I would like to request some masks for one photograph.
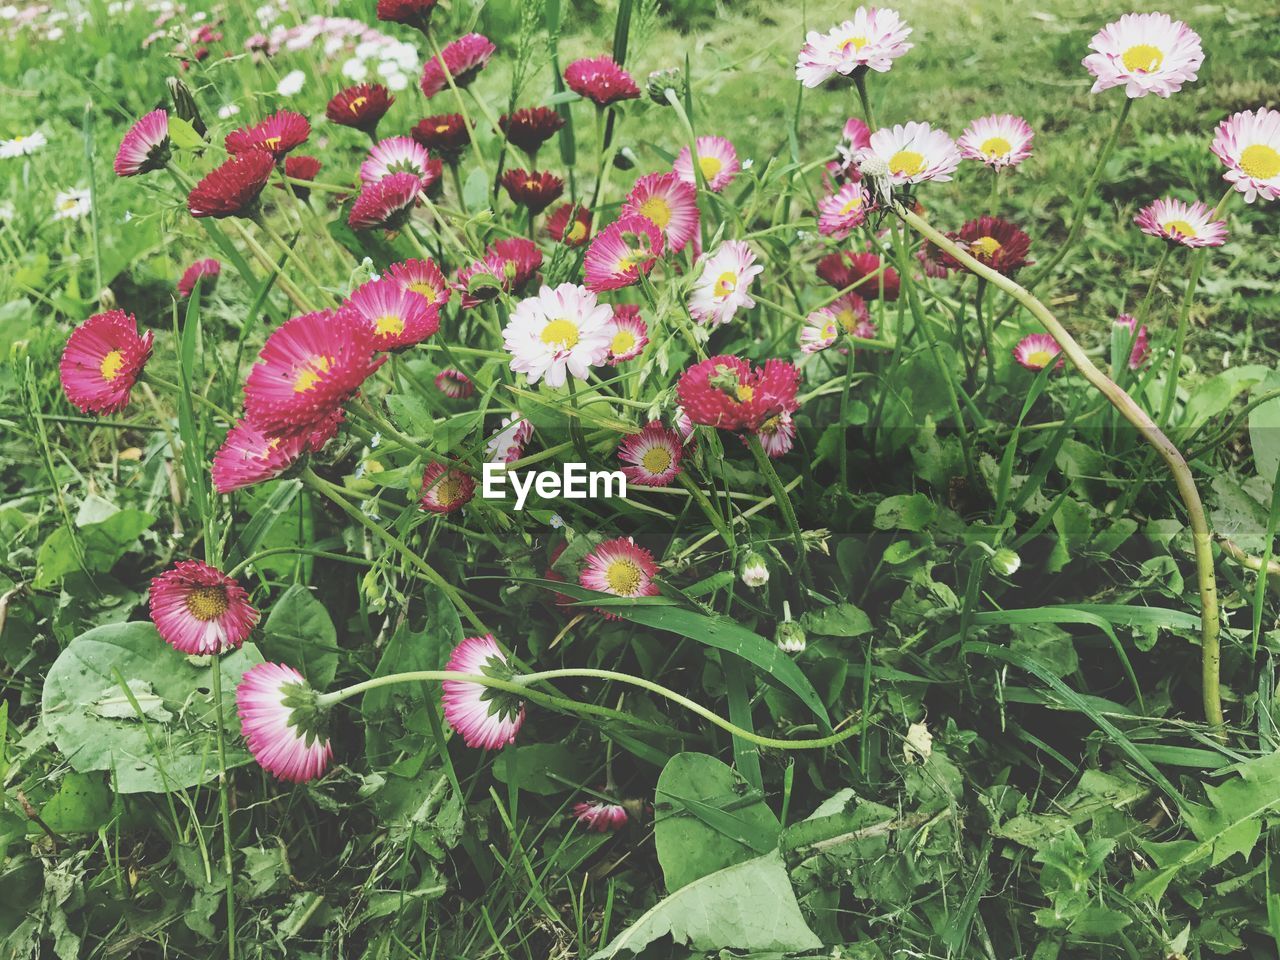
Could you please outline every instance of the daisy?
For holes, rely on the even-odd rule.
[[[587,289],[598,292],[621,288],[636,283],[642,274],[647,274],[663,251],[664,243],[660,229],[646,216],[630,215],[622,217],[598,233],[591,243],[583,262]]]
[[[727,139],[717,136],[700,136],[695,141],[699,169],[708,189],[718,193],[730,184],[740,170],[740,163],[733,144]],[[691,149],[686,146],[679,153],[673,165],[674,172],[682,181],[696,187],[697,180],[693,167]]]
[[[447,397],[451,399],[464,399],[474,395],[475,388],[470,378],[460,371],[453,368],[446,368],[436,375],[434,382],[437,389]]]
[[[307,77],[304,71],[296,69],[286,74],[282,77],[277,85],[276,94],[282,97],[292,97],[300,93],[305,84]]]
[[[82,412],[104,414],[117,413],[128,404],[131,390],[151,354],[154,336],[150,330],[139,336],[135,318],[120,309],[91,316],[72,331],[60,360],[60,379],[68,400]]]
[[[470,133],[461,114],[447,114],[424,118],[410,131],[413,139],[427,149],[443,158],[446,162],[453,163],[457,162],[466,146],[470,143]]]
[[[1033,137],[1033,131],[1023,118],[1010,114],[994,114],[977,119],[969,124],[957,142],[962,157],[979,161],[997,170],[1018,165],[1030,156]]]
[[[581,97],[591,100],[600,108],[621,100],[638,98],[641,92],[629,73],[620,67],[610,56],[580,59],[568,65],[563,73],[567,86]]]
[[[420,504],[423,510],[443,515],[457,510],[473,499],[476,483],[472,477],[462,471],[439,462],[432,462],[424,472],[421,488]]]
[[[616,831],[624,827],[628,821],[628,815],[623,805],[598,801],[574,803],[571,815],[577,822],[591,832],[602,833]]]
[[[1047,334],[1034,334],[1025,337],[1017,343],[1013,350],[1014,359],[1027,370],[1038,371],[1042,370],[1057,359],[1057,366],[1062,367],[1063,361],[1059,356],[1061,348],[1053,337]]]
[[[362,323],[372,338],[373,349],[382,351],[399,349],[421,343],[439,330],[439,310],[431,301],[407,288],[391,276],[364,283],[353,292],[344,304],[342,310],[349,322]]]
[[[1213,219],[1213,211],[1206,205],[1198,201],[1190,204],[1171,198],[1155,200],[1136,215],[1134,221],[1144,233],[1167,240],[1171,243],[1188,247],[1198,247],[1221,246],[1227,238],[1227,221]]]
[[[625,465],[622,470],[628,481],[645,486],[667,486],[681,471],[682,445],[679,437],[659,421],[651,421],[638,433],[629,435],[622,440],[617,451],[618,457]]]
[[[486,454],[489,462],[502,463],[511,463],[520,459],[523,455],[524,447],[533,436],[533,425],[517,413],[513,413],[502,420],[499,427],[486,443]]]
[[[433,57],[425,64],[420,81],[422,92],[428,99],[448,88],[450,79],[455,87],[460,89],[469,85],[484,67],[496,50],[496,45],[479,33],[470,33],[446,45],[437,57]]]
[[[971,255],[980,262],[1006,276],[1012,276],[1022,267],[1032,262],[1027,259],[1030,243],[1029,236],[1013,224],[997,217],[983,216],[965,223],[959,232],[949,236],[960,241]],[[944,252],[940,255],[949,267],[958,269],[962,266]]]
[[[301,436],[283,439],[268,435],[248,421],[241,421],[232,427],[222,445],[214,455],[211,470],[215,489],[220,495],[276,478],[283,473],[302,455],[305,441]]]
[[[716,326],[729,322],[739,308],[751,309],[756,303],[748,292],[753,279],[763,271],[763,266],[757,265],[754,253],[745,242],[730,240],[722,243],[715,252],[701,259],[702,272],[690,295],[689,310],[694,319]]]
[[[794,443],[795,427],[790,413],[785,410],[763,421],[756,433],[763,449],[770,458],[778,458],[790,451]]]
[[[300,784],[319,777],[332,758],[332,748],[323,724],[323,714],[314,706],[316,695],[301,673],[288,666],[269,662],[257,664],[245,673],[236,690],[237,711],[241,720],[243,736],[251,753],[260,765],[279,779]]]
[[[340,90],[326,105],[326,117],[331,122],[360,130],[373,137],[379,123],[396,99],[385,86],[377,83],[362,83]]]
[[[806,354],[816,353],[829,347],[839,338],[841,331],[837,315],[829,306],[815,311],[809,314],[800,332],[801,351]]]
[[[859,155],[870,147],[871,130],[865,122],[858,118],[851,117],[846,122],[842,131],[842,142],[837,145],[837,153],[841,158],[846,176],[859,176],[857,168],[857,159]]]
[[[863,339],[874,339],[875,327],[871,321],[868,308],[863,297],[856,293],[850,292],[840,296],[828,306],[837,321],[839,328],[844,334]]]
[[[627,304],[614,306],[612,322],[613,332],[610,342],[607,363],[612,366],[639,356],[649,342],[647,325],[640,315],[638,306]]]
[[[220,274],[221,266],[219,261],[213,258],[206,258],[192,263],[184,272],[178,282],[177,287],[178,297],[184,299],[190,297],[198,280],[200,283],[201,293],[206,294],[212,292]]]
[[[796,77],[807,87],[817,87],[836,75],[849,76],[858,68],[866,68],[885,73],[891,68],[893,60],[907,52],[913,45],[905,41],[912,31],[894,10],[860,6],[854,12],[853,18],[833,27],[825,35],[815,31],[809,32],[796,64]]]
[[[387,230],[395,230],[405,225],[422,190],[423,177],[417,173],[401,172],[387,175],[375,183],[366,184],[352,206],[348,221],[349,226],[357,230],[380,228]]]
[[[648,218],[662,231],[666,247],[678,254],[696,235],[699,228],[699,213],[695,188],[682,180],[674,173],[652,173],[639,178],[623,202],[622,216],[636,215]]]
[[[499,124],[508,141],[516,146],[529,156],[532,163],[535,159],[540,147],[565,125],[565,120],[557,111],[544,106],[521,109],[499,118]]]
[[[411,259],[405,261],[391,264],[388,269],[386,275],[397,282],[404,288],[423,297],[431,304],[438,308],[444,307],[448,302],[452,294],[452,290],[439,268],[432,260]]]
[[[1194,82],[1204,57],[1199,36],[1184,23],[1161,13],[1130,13],[1103,27],[1090,41],[1089,48],[1094,51],[1083,59],[1082,64],[1095,79],[1091,92],[1097,93],[1122,84],[1129,99],[1138,98],[1153,93],[1166,98],[1180,89],[1183,83]]]
[[[77,188],[59,192],[55,195],[53,221],[67,220],[79,220],[91,211],[91,195],[88,190]]]
[[[557,207],[548,218],[545,227],[546,231],[552,238],[568,247],[575,248],[584,245],[590,237],[592,214],[586,207],[578,203],[566,202]]]
[[[513,742],[525,719],[525,704],[514,695],[470,681],[449,680],[442,683],[442,702],[445,719],[469,748],[498,749]],[[464,639],[453,651],[445,669],[450,672],[510,679],[512,674],[508,661],[492,635]]]
[[[168,163],[169,154],[168,115],[164,109],[157,109],[145,115],[136,122],[123,137],[114,161],[114,170],[118,177],[132,176],[163,168]]]
[[[432,13],[439,0],[377,0],[376,9],[377,20],[398,23],[414,27],[426,34]]]
[[[1150,348],[1147,325],[1140,326],[1135,333],[1136,318],[1128,314],[1121,314],[1114,321],[1114,327],[1120,330],[1121,342],[1126,344],[1131,343],[1128,365],[1130,370],[1137,370],[1149,360]]]
[[[8,159],[31,155],[47,145],[47,139],[43,133],[38,130],[26,135],[19,135],[11,139],[0,141],[0,159]]]
[[[291,180],[313,181],[319,173],[322,164],[317,158],[306,155],[291,155],[284,160],[283,168],[285,177]],[[300,201],[306,202],[311,194],[310,188],[291,182],[288,187]],[[285,184],[277,184],[277,188],[285,188]]]
[[[526,207],[532,216],[540,213],[563,193],[564,181],[548,172],[528,171],[516,168],[506,171],[502,177],[501,182],[513,203]]]
[[[520,302],[513,311],[504,332],[504,348],[512,354],[511,370],[527,374],[530,386],[544,379],[549,387],[558,388],[565,385],[568,373],[580,380],[586,380],[591,366],[604,363],[614,334],[612,307],[598,303],[595,293],[568,282],[553,289],[545,285],[539,293]]]
[[[897,272],[882,261],[876,254],[847,251],[827,255],[820,259],[816,267],[818,277],[837,290],[853,289],[864,299],[874,299],[878,297],[887,301],[897,300],[900,290],[900,278]]]
[[[249,418],[257,427],[272,435],[293,435],[310,429],[352,397],[386,358],[374,358],[369,332],[328,311],[320,311],[288,319],[268,337],[245,383],[245,405]]]
[[[1243,195],[1246,202],[1252,203],[1258,195],[1265,200],[1280,200],[1280,111],[1260,107],[1256,112],[1251,110],[1237,113],[1218,126],[1211,148],[1213,152],[1228,168],[1224,176]]]
[[[955,143],[945,131],[932,129],[927,123],[910,122],[878,130],[871,135],[869,147],[863,156],[879,160],[887,166],[887,180],[893,187],[932,181],[948,182],[962,157]]]
[[[579,578],[580,585],[587,589],[599,591],[616,597],[633,598],[658,595],[658,588],[653,578],[658,568],[651,553],[638,545],[629,537],[620,537],[602,542],[585,556]],[[609,619],[619,619],[608,608],[595,608]]]
[[[240,647],[259,620],[259,613],[248,601],[248,595],[236,580],[199,560],[178,561],[173,567],[151,581],[149,599],[150,615],[161,637],[178,651],[191,655],[217,655]]]
[[[387,177],[399,173],[412,173],[420,179],[422,191],[429,190],[440,178],[442,171],[442,162],[430,157],[427,150],[407,135],[382,139],[372,147],[359,172],[362,182],[367,185],[375,184]]]
[[[250,150],[228,159],[198,182],[188,195],[188,208],[193,217],[200,218],[204,217],[225,218],[234,216],[249,217],[256,215],[259,196],[266,185],[274,167],[274,157],[266,151]]]
[[[685,371],[677,382],[677,395],[682,411],[694,423],[729,430],[757,430],[766,419],[782,412],[793,412],[798,406],[799,372],[794,365],[780,360],[770,360],[761,368],[754,368],[746,361],[730,355],[718,355],[699,362]]]
[[[856,228],[865,221],[868,209],[871,205],[871,199],[863,185],[859,182],[850,181],[841,186],[836,192],[820,200],[818,204],[818,233],[838,239],[844,239]]]
[[[225,137],[224,145],[229,154],[236,155],[251,151],[267,151],[278,162],[290,151],[307,140],[311,131],[310,124],[304,116],[295,112],[283,110],[271,115],[256,125],[235,129]]]

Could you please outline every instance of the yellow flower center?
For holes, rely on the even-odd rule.
[[[862,201],[862,195],[860,191],[854,194],[852,198],[841,207],[841,214],[846,215],[861,207]]]
[[[747,384],[739,384],[736,388],[736,396],[739,402],[748,403],[753,399],[754,393],[754,388]]]
[[[189,613],[197,619],[205,622],[214,620],[226,612],[229,607],[229,603],[225,588],[218,586],[203,586],[194,588],[188,593],[185,599],[185,604]]]
[[[1054,358],[1054,354],[1042,349],[1028,353],[1027,360],[1028,364],[1034,367],[1042,368],[1050,364]]]
[[[350,111],[353,115],[357,115],[362,107],[367,103],[367,97],[363,96],[356,96],[350,103],[349,107]]]
[[[322,378],[322,374],[327,373],[332,366],[332,359],[326,356],[317,356],[310,359],[297,373],[293,386],[294,393],[302,393],[313,388]]]
[[[993,237],[989,236],[984,236],[975,240],[970,243],[970,249],[975,252],[981,257],[990,258],[1001,249],[1001,243]]]
[[[704,179],[708,181],[712,180],[720,173],[723,168],[723,163],[720,158],[713,156],[707,156],[698,158],[698,164]]]
[[[118,350],[113,350],[106,354],[103,358],[100,365],[100,371],[103,378],[108,381],[114,380],[120,373],[124,365],[124,358],[122,352]]]
[[[541,334],[541,339],[544,344],[566,350],[572,349],[579,342],[579,328],[570,320],[562,318],[550,321],[544,328]]]
[[[438,502],[445,505],[452,504],[460,498],[462,487],[462,479],[450,471],[443,476],[435,485],[433,489]]]
[[[1266,144],[1254,144],[1245,148],[1240,155],[1239,164],[1244,173],[1253,178],[1261,180],[1268,180],[1280,175],[1280,151]]]
[[[1196,230],[1191,224],[1183,220],[1173,220],[1165,222],[1163,226],[1166,232],[1176,237],[1194,238],[1196,235]]]
[[[661,197],[653,196],[645,200],[640,207],[640,213],[649,219],[660,229],[665,229],[672,219],[673,212],[669,203]]]
[[[766,420],[761,426],[759,432],[766,435],[771,435],[777,432],[781,424],[780,416],[773,416]]]
[[[1158,48],[1149,44],[1138,44],[1125,50],[1121,58],[1126,69],[1132,72],[1148,73],[1159,69],[1164,59],[1164,53]]]
[[[922,172],[925,166],[925,158],[920,152],[909,150],[901,150],[892,155],[889,161],[890,172],[896,175],[915,176]]]
[[[841,325],[847,333],[853,333],[859,319],[855,311],[847,307],[840,310],[837,317]]]
[[[716,280],[713,287],[713,295],[716,297],[725,297],[737,290],[738,278],[736,273],[732,271],[724,271]]]
[[[1006,138],[999,136],[993,136],[984,141],[979,147],[979,151],[987,157],[992,158],[1010,153],[1012,149],[1012,145]]]
[[[377,318],[375,322],[375,332],[377,336],[398,335],[404,331],[405,325],[402,317],[394,314],[386,314]]]
[[[440,133],[444,133],[450,131],[450,125],[446,123],[441,123],[436,125],[435,132]]]
[[[636,339],[634,335],[631,331],[623,329],[619,329],[615,334],[610,346],[610,350],[614,355],[619,356],[627,354],[635,347]]]
[[[865,36],[854,36],[844,40],[842,44],[842,51],[847,52],[851,46],[855,52],[861,50],[867,44],[868,40]]]
[[[433,302],[438,298],[439,292],[435,286],[428,282],[424,281],[417,281],[409,284],[408,289],[423,296]]]
[[[612,561],[606,569],[605,578],[611,592],[624,596],[633,595],[638,589],[644,577],[640,568],[633,560],[620,558]]]
[[[263,144],[267,149],[273,151],[281,145],[282,139],[280,136],[275,136],[264,139]]]
[[[672,457],[669,451],[664,447],[656,445],[649,448],[641,458],[641,466],[647,471],[653,474],[662,474],[671,466]]]
[[[76,198],[69,198],[64,200],[60,206],[61,210],[65,211],[73,209],[79,204]]]
[[[585,238],[587,230],[582,221],[574,220],[565,236],[566,240],[572,243],[576,243],[580,242]]]
[[[827,321],[824,325],[822,329],[821,335],[823,339],[833,340],[837,335],[837,329],[834,321]]]

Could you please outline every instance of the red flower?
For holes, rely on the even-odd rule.
[[[580,247],[590,239],[592,214],[583,204],[567,202],[560,205],[549,217],[546,224],[546,231],[553,239],[570,247]]]
[[[105,414],[118,412],[128,404],[131,390],[151,354],[154,336],[150,330],[139,336],[135,317],[120,310],[113,310],[90,317],[72,331],[60,360],[60,377],[63,388],[70,402],[83,412]]]
[[[483,68],[496,50],[495,45],[480,33],[470,33],[446,45],[439,56],[429,59],[424,67],[420,85],[425,96],[430,98],[447,88],[451,76],[454,86],[461,88],[469,85]]]
[[[390,264],[386,274],[396,281],[405,289],[422,296],[438,308],[445,306],[451,297],[452,290],[439,268],[432,260],[411,259],[402,262]]]
[[[422,188],[422,180],[416,173],[402,172],[385,177],[378,182],[366,185],[353,205],[348,222],[353,229],[359,230],[379,227],[390,230],[398,229],[406,223]]]
[[[268,435],[248,421],[236,423],[229,432],[223,444],[214,455],[211,470],[215,489],[220,495],[275,478],[289,468],[303,453],[305,441],[301,436],[281,439]]]
[[[376,11],[377,19],[386,22],[395,22],[414,27],[425,33],[429,26],[431,15],[439,0],[377,0]]]
[[[329,102],[326,108],[326,116],[331,122],[361,130],[370,136],[374,135],[379,122],[394,102],[394,98],[385,86],[375,83],[362,83],[339,91]],[[383,9],[380,2],[379,13]]]
[[[284,175],[290,179],[310,181],[314,180],[323,165],[317,158],[307,155],[288,156],[284,163]],[[299,199],[306,201],[311,193],[310,188],[294,184],[288,185]],[[277,186],[283,188],[285,184],[277,184]]]
[[[470,143],[470,134],[464,120],[460,114],[444,114],[425,118],[412,129],[411,134],[414,140],[449,163],[456,163],[465,147]]]
[[[217,259],[207,258],[192,263],[183,273],[177,285],[177,292],[180,298],[188,298],[193,291],[197,280],[201,280],[201,292],[206,294],[212,291],[220,274],[221,265]]]
[[[475,482],[473,478],[460,470],[436,461],[428,465],[424,472],[420,502],[422,509],[439,514],[447,514],[461,508],[473,498],[475,489]]]
[[[876,254],[845,251],[828,255],[819,260],[816,270],[818,276],[835,289],[842,290],[852,288],[864,299],[874,299],[880,296],[883,287],[883,299],[887,301],[897,300],[899,294],[900,278],[896,271],[886,264],[881,272],[881,260]]]
[[[227,135],[224,142],[227,153],[236,155],[255,150],[268,151],[278,163],[291,150],[307,140],[311,130],[309,122],[302,114],[281,110],[253,126],[238,128]]]
[[[532,214],[538,214],[563,193],[563,180],[547,172],[526,171],[522,169],[511,169],[504,174],[501,181],[512,201],[529,209]]]
[[[234,216],[250,217],[256,214],[259,195],[266,185],[274,167],[275,159],[271,153],[261,150],[250,150],[230,158],[199,181],[189,194],[188,207],[192,216],[222,218]]]
[[[509,115],[502,116],[499,121],[500,126],[510,142],[529,155],[531,160],[535,157],[540,147],[565,125],[565,120],[559,113],[545,106],[521,109]]]
[[[465,308],[471,308],[495,298],[500,290],[509,293],[520,293],[542,265],[542,253],[534,243],[522,237],[513,237],[497,241],[488,247],[483,258],[459,270],[455,284],[461,295],[461,305]],[[497,279],[499,286],[481,285],[472,290],[472,278],[478,274],[487,274]]]
[[[982,216],[964,224],[959,232],[948,234],[951,238],[961,241],[971,255],[980,262],[1006,276],[1012,276],[1020,268],[1032,262],[1027,259],[1030,245],[1030,237],[1015,225],[1002,219],[989,216]],[[940,259],[945,265],[954,269],[961,269],[961,264],[944,251],[940,251]]]
[[[584,58],[570,64],[565,70],[564,79],[571,90],[602,107],[620,100],[638,98],[641,92],[630,75],[607,55],[595,58]]]
[[[733,356],[721,355],[704,360],[685,371],[678,382],[677,391],[680,406],[693,422],[723,429],[756,431],[769,418],[798,409],[796,396],[800,374],[795,366],[785,361],[770,360],[761,368],[754,368],[746,361]]]

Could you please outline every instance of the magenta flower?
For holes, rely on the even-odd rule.
[[[237,581],[201,561],[178,561],[173,567],[150,581],[150,612],[152,620],[163,639],[180,652],[191,655],[216,655],[240,647],[258,622],[259,613],[248,601],[247,594]]]

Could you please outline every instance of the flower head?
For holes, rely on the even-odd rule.
[[[651,552],[637,545],[630,537],[620,537],[600,543],[585,556],[579,578],[581,586],[618,597],[633,598],[658,595],[658,588],[653,579],[658,569]],[[600,612],[610,617],[615,616],[606,608],[598,608]]]
[[[1101,29],[1090,41],[1089,48],[1094,51],[1083,59],[1082,64],[1095,79],[1091,92],[1097,93],[1116,86],[1124,86],[1126,94],[1131,99],[1153,93],[1166,98],[1180,89],[1183,83],[1194,82],[1204,57],[1199,36],[1184,23],[1162,13],[1129,13]]]
[[[295,783],[307,782],[321,775],[332,758],[332,748],[325,729],[324,715],[315,702],[316,694],[301,673],[285,665],[266,662],[258,664],[245,673],[236,690],[237,709],[242,725],[242,733],[255,760],[266,770],[282,780]]]
[[[818,201],[818,229],[821,234],[842,240],[865,221],[868,210],[874,202],[861,182],[850,181],[845,183],[837,191]]]
[[[626,287],[637,282],[641,275],[647,275],[665,247],[661,231],[649,218],[637,215],[624,215],[598,233],[592,241],[584,259],[585,278],[588,289],[598,292]]]
[[[330,122],[358,129],[372,137],[380,121],[394,102],[395,98],[386,87],[378,83],[361,83],[339,91],[327,104],[326,116]]]
[[[399,23],[417,28],[425,33],[429,26],[431,15],[439,0],[377,0],[376,9],[377,20]]]
[[[283,166],[285,176],[291,180],[313,181],[319,173],[323,163],[316,158],[308,155],[291,155],[285,159]],[[287,185],[277,184],[280,188],[288,187],[301,201],[307,201],[311,192],[310,188],[295,183]]]
[[[801,352],[808,354],[819,352],[831,346],[841,335],[840,325],[835,312],[831,307],[825,307],[814,311],[809,314],[800,332]]]
[[[563,193],[564,183],[560,178],[548,172],[528,171],[516,168],[504,172],[501,182],[513,203],[526,207],[530,213],[535,215],[541,212]]]
[[[439,180],[442,172],[442,162],[430,157],[427,150],[410,137],[398,136],[381,140],[371,148],[367,158],[360,168],[360,178],[365,185],[375,184],[392,175],[402,173],[411,173],[419,178],[422,191],[427,191]]]
[[[413,139],[428,150],[451,163],[456,163],[465,148],[470,142],[470,132],[461,114],[444,114],[425,118],[415,125],[411,132]]]
[[[753,589],[759,589],[767,585],[770,575],[769,568],[764,557],[753,550],[744,557],[739,569],[739,574],[744,584]]]
[[[623,216],[636,215],[648,218],[662,231],[666,247],[672,252],[680,252],[697,234],[699,227],[699,213],[695,188],[682,180],[674,173],[650,173],[639,178],[624,200],[621,212]]]
[[[423,187],[423,177],[417,173],[401,172],[390,174],[374,183],[366,184],[354,203],[347,222],[353,229],[360,230],[378,228],[389,230],[399,229],[407,222]]]
[[[875,327],[870,318],[870,314],[863,297],[856,293],[850,292],[842,295],[832,302],[827,309],[831,310],[843,334],[863,339],[872,339],[875,335]]]
[[[150,582],[150,615],[162,638],[180,652],[192,655],[217,655],[241,646],[258,621],[259,613],[248,601],[248,595],[236,580],[199,560],[180,561]]]
[[[568,65],[563,73],[567,86],[580,96],[602,107],[621,100],[638,98],[641,92],[631,76],[610,57],[602,56],[594,58],[582,58]]]
[[[983,264],[1007,276],[1012,276],[1018,269],[1032,262],[1027,259],[1030,243],[1029,236],[1013,224],[999,218],[984,215],[963,225],[960,231],[952,236],[962,242],[969,254]],[[959,269],[961,265],[943,251],[941,257],[948,267]]]
[[[151,354],[154,336],[150,330],[139,336],[135,317],[120,310],[113,310],[91,316],[72,331],[60,360],[60,379],[68,400],[83,412],[105,414],[118,412],[128,404],[132,388]]]
[[[428,99],[449,87],[449,78],[458,89],[470,84],[484,67],[496,50],[496,46],[487,38],[477,33],[470,33],[446,45],[437,57],[432,58],[425,64],[420,82],[422,92]]]
[[[893,187],[932,181],[948,181],[962,158],[956,144],[945,131],[931,128],[928,123],[911,122],[877,130],[871,135],[870,144],[862,157],[869,155],[887,165],[887,180]]]
[[[611,307],[598,303],[595,293],[569,282],[554,288],[544,286],[539,293],[520,302],[513,311],[504,332],[504,346],[512,355],[511,370],[527,374],[531,386],[544,378],[548,386],[557,388],[565,385],[568,373],[580,380],[586,380],[591,366],[605,362],[614,333]]]
[[[659,421],[651,421],[638,433],[630,434],[623,439],[617,451],[619,460],[624,464],[622,471],[629,481],[644,486],[666,486],[680,473],[683,450],[679,436]]]
[[[591,235],[592,214],[585,206],[579,203],[566,202],[559,205],[548,218],[545,227],[546,231],[555,240],[573,249],[587,243]]]
[[[371,339],[374,350],[393,350],[417,344],[432,336],[439,328],[439,309],[425,297],[412,291],[391,276],[366,282],[354,290],[343,306],[341,311],[351,323],[362,324]]]
[[[622,805],[597,801],[575,803],[572,808],[572,815],[576,822],[592,832],[605,833],[620,830],[628,821],[628,813]]]
[[[471,476],[460,470],[435,460],[427,466],[422,479],[420,505],[424,510],[443,515],[458,510],[473,499],[475,488],[475,481]]]
[[[1053,337],[1047,334],[1032,334],[1020,340],[1013,350],[1014,359],[1027,370],[1040,371],[1056,361],[1060,368],[1064,364],[1060,356],[1061,348]]]
[[[201,293],[207,293],[212,292],[220,274],[221,266],[219,261],[213,258],[206,258],[194,262],[185,270],[178,282],[177,287],[178,296],[184,299],[190,297],[198,280],[200,281]]]
[[[882,263],[880,257],[875,254],[846,251],[827,255],[819,260],[816,269],[818,277],[837,290],[851,289],[864,299],[882,298],[887,301],[897,300],[900,289],[900,277],[892,267]]]
[[[306,445],[304,435],[282,438],[269,435],[249,421],[241,421],[232,427],[222,445],[214,455],[211,470],[215,489],[220,495],[273,479],[288,469],[302,454]]]
[[[615,306],[613,310],[612,326],[613,330],[609,346],[607,362],[612,366],[639,356],[648,342],[648,330],[647,325],[641,316],[638,306],[627,304]]]
[[[891,68],[893,60],[905,53],[914,45],[905,41],[912,31],[894,10],[859,6],[852,18],[832,28],[825,34],[814,31],[809,32],[796,64],[796,77],[807,87],[817,87],[837,75],[850,76],[859,68],[885,72]]]
[[[446,368],[438,373],[434,379],[434,383],[437,389],[447,397],[451,399],[464,399],[473,395],[475,390],[473,382],[462,372],[454,368]]]
[[[740,170],[740,163],[733,144],[727,139],[717,136],[700,136],[695,141],[698,166],[708,190],[718,193],[730,184]],[[690,148],[686,146],[681,150],[673,164],[674,173],[683,181],[695,187],[697,183]]]
[[[783,412],[793,412],[798,406],[799,371],[792,364],[778,360],[768,360],[763,368],[756,368],[739,357],[720,355],[699,362],[685,371],[677,384],[677,394],[681,407],[693,423],[725,429],[756,431],[767,419]]]
[[[499,427],[486,443],[486,455],[489,462],[502,463],[511,463],[520,459],[523,455],[524,447],[533,436],[533,424],[518,413],[513,413],[502,420]]]
[[[446,721],[461,736],[468,748],[497,749],[513,742],[525,718],[525,704],[514,695],[470,681],[449,680],[442,683],[442,702]],[[446,666],[447,671],[475,675],[482,675],[509,680],[512,675],[508,662],[492,635],[464,639],[454,650]]]
[[[452,294],[452,289],[435,262],[429,259],[412,259],[391,264],[385,274],[400,284],[404,289],[422,296],[431,304],[438,308],[444,307],[448,302]]]
[[[250,421],[268,434],[280,436],[307,432],[353,396],[364,382],[382,363],[384,358],[374,358],[371,331],[329,311],[320,311],[288,319],[268,337],[245,383],[245,405]]]
[[[1256,111],[1249,110],[1237,113],[1221,123],[1217,129],[1211,148],[1213,152],[1228,168],[1224,176],[1243,195],[1246,202],[1252,203],[1258,195],[1265,200],[1280,200],[1280,110],[1261,108]]]
[[[761,443],[762,448],[769,457],[775,459],[782,456],[791,450],[795,436],[795,426],[790,412],[784,410],[762,422],[756,433]]]
[[[1150,346],[1147,327],[1143,325],[1135,330],[1136,324],[1136,318],[1128,314],[1120,314],[1114,321],[1113,325],[1120,333],[1122,343],[1130,344],[1128,364],[1130,370],[1136,370],[1143,366],[1149,359],[1150,353]]]
[[[287,153],[308,139],[311,129],[306,117],[291,111],[281,110],[255,125],[236,129],[227,135],[224,142],[228,154],[236,155],[256,151],[264,151],[271,154],[278,163]]]
[[[1023,118],[1010,114],[992,114],[973,121],[964,131],[957,143],[961,156],[967,159],[977,160],[997,170],[1018,165],[1030,156],[1033,137],[1033,131]]]
[[[532,161],[543,144],[558,132],[565,124],[565,120],[557,111],[544,106],[516,110],[513,114],[500,116],[499,124],[508,141],[516,146],[528,155]]]
[[[18,135],[10,139],[0,141],[0,159],[9,159],[31,155],[47,145],[47,137],[38,130],[26,135]]]
[[[198,182],[188,195],[188,209],[193,217],[225,218],[234,216],[248,217],[256,215],[259,195],[266,185],[274,167],[275,160],[272,154],[261,150],[247,150],[228,159]]]
[[[114,170],[117,176],[132,176],[163,168],[168,161],[169,153],[168,114],[162,109],[157,109],[145,115],[135,122],[122,139],[114,161]]]
[[[729,322],[739,308],[750,309],[756,305],[749,293],[750,284],[763,270],[763,266],[757,264],[754,253],[744,241],[730,240],[724,242],[712,253],[700,259],[701,273],[690,296],[689,309],[692,316],[699,321],[716,326]]]
[[[497,296],[499,291],[515,294],[521,293],[542,265],[542,255],[535,243],[523,237],[510,237],[495,242],[487,247],[483,258],[459,270],[455,284],[461,295],[461,305],[465,308],[472,308]],[[496,280],[496,286],[483,277]]]
[[[1143,233],[1164,239],[1173,244],[1189,247],[1221,246],[1227,238],[1227,225],[1225,220],[1215,220],[1213,212],[1208,206],[1198,201],[1190,204],[1171,198],[1155,200],[1137,214],[1134,221]]]
[[[92,199],[89,190],[78,188],[74,188],[66,191],[59,191],[54,197],[54,221],[69,220],[79,220],[89,212],[92,207]]]

